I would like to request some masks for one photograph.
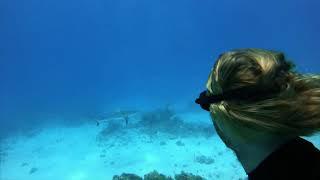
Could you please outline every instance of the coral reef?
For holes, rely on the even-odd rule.
[[[144,179],[134,174],[123,173],[123,174],[119,176],[117,175],[113,176],[113,179],[111,180],[142,180]]]
[[[143,112],[139,111],[139,117],[135,123],[130,123],[126,126],[123,126],[122,120],[107,120],[106,126],[101,130],[97,136],[97,141],[101,141],[109,139],[114,135],[118,136],[118,135],[122,136],[131,130],[134,129],[139,131],[139,133],[148,135],[152,138],[156,137],[160,133],[167,134],[170,136],[176,136],[173,138],[182,137],[196,137],[203,136],[207,138],[211,137],[216,134],[213,126],[206,124],[201,124],[189,123],[181,119],[169,105],[151,111]],[[116,117],[120,116],[118,112]],[[134,112],[131,112],[132,114],[136,111],[132,111]]]
[[[164,131],[174,133],[174,130],[167,128],[170,127],[177,127],[183,123],[182,120],[177,117],[174,111],[167,106],[167,107],[148,112],[143,113],[141,116],[141,120],[138,125],[143,128],[146,133],[150,134],[155,133],[158,131]]]
[[[161,141],[160,144],[162,146],[166,145],[166,142],[165,141]]]
[[[120,133],[124,130],[121,125],[120,123],[114,121],[110,121],[105,128],[104,128],[98,133],[97,137],[96,137],[98,141],[102,141],[107,138],[110,138],[110,136],[116,135]]]
[[[161,174],[160,174],[156,171],[155,170],[145,175],[144,176],[144,180],[174,180],[170,177],[166,177],[165,175]]]
[[[175,112],[173,109],[168,106],[164,108],[157,109],[149,112],[145,112],[141,114],[141,119],[136,126],[141,129],[142,132],[151,136],[155,135],[160,132],[178,136],[182,137],[199,136],[211,137],[215,134],[214,127],[207,125],[197,125],[183,121]]]
[[[211,164],[215,162],[214,159],[203,155],[195,157],[195,162],[197,162],[201,164],[207,164],[207,165]]]
[[[180,140],[176,142],[176,145],[179,146],[184,146],[185,144],[181,141]]]
[[[192,173],[187,173],[182,171],[181,174],[179,174],[175,175],[175,180],[204,180],[204,178],[200,176],[191,174]]]
[[[154,171],[151,172],[145,175],[144,174],[144,178],[142,178],[134,174],[130,174],[124,173],[123,174],[119,176],[117,175],[113,176],[113,180],[205,180],[203,177],[191,174],[192,173],[187,173],[182,171],[180,174],[176,174],[173,178],[169,176],[164,176],[166,175],[161,174],[154,170]]]

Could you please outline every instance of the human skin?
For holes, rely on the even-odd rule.
[[[264,159],[283,144],[288,141],[295,137],[290,137],[281,135],[277,135],[273,133],[264,131],[259,131],[247,128],[247,127],[236,126],[226,120],[215,118],[213,113],[210,113],[213,123],[215,129],[217,133],[226,146],[232,150],[235,154],[242,165],[247,174],[248,173],[255,169]],[[255,138],[250,139],[246,139],[237,132],[245,132],[253,135]],[[237,128],[237,131],[234,130]]]

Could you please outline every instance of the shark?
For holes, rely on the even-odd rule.
[[[130,118],[138,113],[138,111],[130,110],[121,110],[117,111],[109,113],[104,113],[100,115],[96,118],[95,119],[97,126],[101,125],[100,124],[100,123],[107,122],[113,119],[121,119],[125,120],[126,125],[128,125],[129,118]]]

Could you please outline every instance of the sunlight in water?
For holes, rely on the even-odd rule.
[[[79,172],[75,172],[71,175],[70,176],[68,179],[71,180],[83,180],[88,179],[88,177],[87,173],[86,173],[82,171],[77,171]]]
[[[156,155],[148,153],[149,154],[145,154],[145,159],[146,163],[150,163],[151,164],[159,162],[159,159]]]

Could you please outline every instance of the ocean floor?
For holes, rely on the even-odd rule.
[[[246,175],[232,151],[225,146],[216,134],[209,136],[182,136],[160,132],[156,132],[151,135],[143,132],[138,128],[131,128],[125,131],[125,124],[120,131],[114,133],[108,137],[100,138],[101,133],[106,126],[104,124],[97,126],[95,123],[89,122],[78,127],[51,127],[43,128],[27,134],[8,138],[1,141],[0,178],[2,180],[111,180],[114,175],[120,175],[123,173],[133,173],[141,176],[155,170],[163,174],[172,176],[182,171],[198,175],[210,180],[233,180],[246,179]],[[192,113],[179,115],[185,120],[191,122],[193,120],[203,116]],[[319,148],[320,146],[320,136],[308,138]],[[209,122],[207,123],[211,123],[209,117],[205,116]]]

